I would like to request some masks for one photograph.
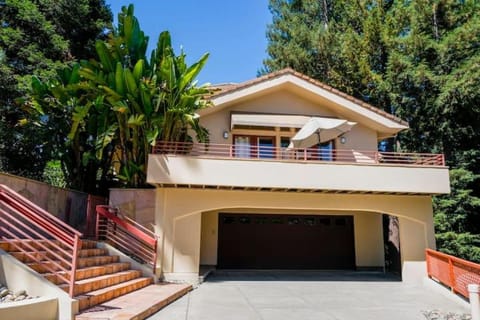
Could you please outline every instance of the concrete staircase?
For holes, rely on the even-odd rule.
[[[89,240],[82,240],[82,246],[77,259],[77,269],[75,275],[74,298],[79,301],[79,311],[84,310],[129,293],[148,286],[153,283],[153,278],[142,276],[142,272],[138,270],[132,270],[129,262],[120,262],[118,256],[108,254],[107,249],[97,248],[97,242]],[[48,280],[68,292],[68,285],[61,283],[56,273],[50,273],[46,267],[47,265],[54,266],[51,262],[45,261],[35,262],[29,254],[42,261],[49,253],[43,251],[39,245],[39,241],[31,241],[25,240],[14,245],[4,242],[0,242],[0,249],[6,251],[20,261],[44,276]],[[19,251],[17,245],[27,249],[26,243],[37,250],[28,254]],[[48,245],[48,241],[42,241],[43,245]]]

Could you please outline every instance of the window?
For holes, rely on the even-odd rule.
[[[250,224],[250,218],[248,217],[241,217],[238,219],[241,224]]]
[[[290,159],[294,157],[293,152],[292,154],[291,149],[289,152],[288,148],[290,144],[290,138],[288,137],[281,137],[280,139],[281,155],[281,159]]]
[[[258,137],[257,143],[258,147],[258,158],[274,158],[275,156],[274,142],[274,138],[272,137]]]
[[[316,223],[315,218],[311,217],[308,217],[304,219],[304,224],[308,226],[312,226],[316,225]]]
[[[223,223],[226,224],[233,224],[235,222],[235,218],[233,217],[224,217],[223,219]]]
[[[330,218],[320,218],[319,221],[320,225],[326,226],[330,226],[331,222]]]
[[[333,140],[327,142],[319,144],[318,146],[319,154],[319,160],[328,161],[333,161]]]
[[[334,159],[334,153],[333,140],[330,140],[330,141],[322,143],[307,149],[307,159],[310,160],[333,161]]]
[[[245,158],[249,158],[251,157],[250,146],[250,140],[248,136],[236,136],[234,140],[235,144],[235,157]]]
[[[234,136],[234,151],[235,157],[244,158],[264,158],[268,159],[275,158],[276,155],[275,150],[275,137],[249,136]]]

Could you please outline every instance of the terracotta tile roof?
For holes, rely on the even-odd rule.
[[[408,126],[407,122],[374,106],[330,86],[294,70],[290,68],[286,68],[281,70],[267,74],[263,76],[237,84],[233,83],[214,85],[211,86],[212,93],[208,98],[215,98],[242,89],[285,75],[293,75],[317,86],[325,90],[327,90],[345,99],[349,100],[362,107],[378,114],[402,125]]]

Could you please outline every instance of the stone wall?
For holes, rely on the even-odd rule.
[[[56,216],[70,225],[80,230],[84,227],[86,219],[87,204],[88,198],[88,194],[81,192],[54,187],[45,183],[25,178],[4,173],[0,173],[0,183],[12,189],[25,197],[45,210]]]
[[[153,231],[153,226],[155,222],[155,209],[156,189],[152,188],[153,189],[110,189],[109,198],[109,206],[118,207],[122,213],[140,224]]]

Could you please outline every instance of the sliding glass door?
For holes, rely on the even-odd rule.
[[[244,136],[236,135],[234,138],[234,151],[235,157],[244,158],[275,158],[276,155],[275,150],[275,137],[248,136]]]

